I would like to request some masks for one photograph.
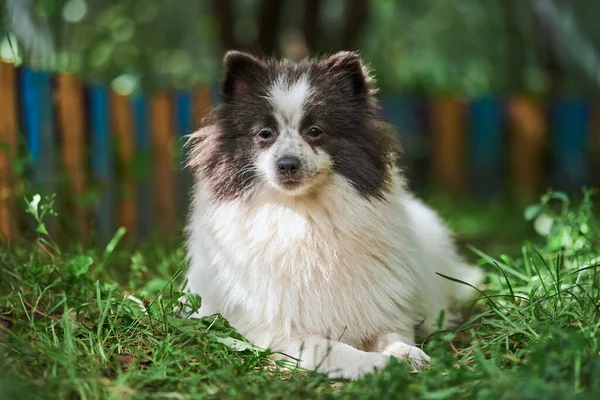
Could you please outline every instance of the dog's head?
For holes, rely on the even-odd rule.
[[[207,127],[197,134],[202,140],[193,147],[192,163],[202,168],[204,178],[218,198],[229,198],[251,194],[261,187],[290,196],[300,196],[317,191],[329,182],[334,174],[340,174],[364,196],[381,196],[389,182],[390,162],[396,151],[396,135],[379,118],[372,81],[358,55],[351,52],[341,52],[320,60],[308,60],[297,63],[286,60],[262,60],[241,52],[228,52],[224,59],[224,78],[222,84],[223,104],[216,107]]]

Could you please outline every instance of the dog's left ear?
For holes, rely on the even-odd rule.
[[[372,79],[369,75],[368,70],[361,60],[359,53],[348,51],[341,51],[326,58],[322,61],[322,65],[326,70],[337,78],[341,79],[348,84],[354,96],[361,97],[365,97],[371,95],[373,91],[372,83]]]

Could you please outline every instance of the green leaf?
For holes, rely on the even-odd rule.
[[[556,235],[552,237],[551,237],[548,244],[550,248],[552,251],[556,251],[561,249],[562,241],[562,236],[560,235]]]
[[[32,200],[28,202],[27,210],[39,223],[39,214],[38,212],[39,208],[39,204],[41,200],[41,196],[39,194],[35,194],[32,199]]]
[[[251,344],[231,337],[216,337],[216,341],[223,344],[231,349],[235,351],[239,351],[241,352],[251,350],[249,351],[261,352],[264,350]]]
[[[542,205],[536,204],[530,206],[526,208],[524,212],[524,216],[525,220],[530,221],[531,221],[539,215],[543,209]]]
[[[147,272],[147,269],[143,255],[138,251],[136,251],[131,257],[131,267],[133,271],[143,272]]]
[[[46,228],[44,223],[40,223],[37,228],[36,231],[38,233],[46,235],[50,235],[49,234]]]
[[[121,239],[125,234],[126,233],[126,229],[124,227],[120,227],[116,232],[110,241],[107,245],[105,249],[104,256],[105,259],[109,257],[112,253],[118,244]]]
[[[69,273],[74,276],[78,277],[87,274],[91,265],[92,265],[94,261],[92,257],[85,255],[77,255],[71,262],[69,266]]]
[[[197,312],[200,308],[202,303],[202,299],[200,295],[192,293],[185,293],[185,297],[187,301],[187,303],[190,307],[193,312]]]
[[[541,236],[545,237],[549,235],[551,231],[554,224],[554,219],[547,214],[541,214],[535,219],[534,224],[534,228],[537,233]]]
[[[153,278],[147,283],[141,291],[144,295],[156,294],[162,291],[169,283],[169,279],[159,278]]]
[[[559,200],[565,203],[568,203],[569,201],[568,195],[566,193],[557,191],[558,192],[553,192],[550,194],[550,198],[553,199]]]
[[[199,319],[183,319],[170,316],[167,316],[167,322],[172,326],[184,333],[188,333],[192,334],[197,332],[199,330],[205,330],[206,326],[204,321]]]

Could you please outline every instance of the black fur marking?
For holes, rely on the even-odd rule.
[[[222,201],[241,197],[256,183],[257,175],[253,165],[261,151],[270,145],[256,139],[261,128],[271,129],[276,136],[278,127],[272,114],[273,110],[266,97],[270,86],[279,78],[291,83],[306,74],[314,94],[307,101],[300,129],[301,134],[306,134],[311,126],[318,125],[324,132],[321,136],[307,141],[312,148],[327,152],[334,162],[334,172],[344,176],[360,194],[368,198],[381,198],[390,186],[391,165],[396,163],[399,147],[396,134],[392,127],[381,120],[379,107],[374,97],[375,89],[357,53],[342,52],[321,60],[308,60],[296,63],[286,60],[259,60],[243,53],[231,52],[225,56],[224,63],[225,74],[222,87],[224,103],[215,107],[204,122],[204,127],[193,136],[189,164],[196,170],[215,201]]]
[[[227,103],[232,102],[238,96],[247,94],[253,81],[261,76],[264,72],[264,66],[261,61],[248,54],[236,51],[230,51],[225,56],[223,62],[224,76],[222,84],[222,94],[223,100]]]

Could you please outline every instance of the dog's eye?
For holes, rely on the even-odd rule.
[[[266,129],[262,129],[258,134],[259,138],[260,138],[264,140],[268,140],[272,138],[273,137],[273,133],[270,130]]]
[[[316,138],[322,135],[323,134],[323,130],[317,127],[312,127],[308,132],[307,136],[308,135],[311,138]]]

